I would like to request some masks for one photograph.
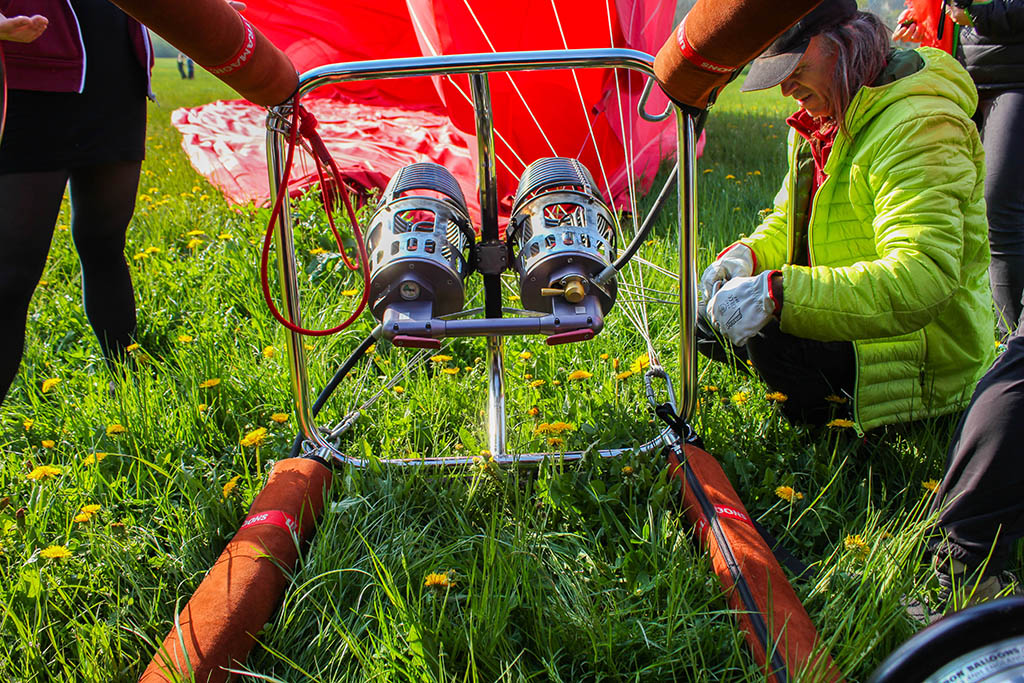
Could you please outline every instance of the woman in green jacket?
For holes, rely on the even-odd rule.
[[[972,118],[978,97],[969,75],[952,57],[936,49],[890,52],[888,31],[875,15],[857,11],[855,0],[827,0],[774,42],[753,64],[742,90],[756,90],[781,85],[782,94],[793,97],[801,107],[789,120],[789,171],[770,214],[752,234],[728,247],[700,278],[711,323],[736,346],[741,347],[769,386],[788,395],[785,409],[791,418],[821,423],[833,413],[828,400],[846,399],[857,430],[952,412],[964,406],[993,356],[993,326],[987,269],[989,258],[983,189],[983,151]]]

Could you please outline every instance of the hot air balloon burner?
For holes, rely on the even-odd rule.
[[[365,240],[371,268],[369,305],[374,316],[380,321],[393,317],[404,320],[426,320],[461,311],[465,300],[464,281],[470,270],[475,237],[462,191],[454,176],[442,166],[432,163],[415,163],[401,169],[389,182],[373,216]]]
[[[507,237],[515,252],[513,267],[519,274],[520,297],[525,309],[555,314],[562,310],[573,310],[586,305],[589,299],[594,299],[602,314],[607,314],[614,304],[616,285],[614,278],[602,286],[595,285],[593,278],[610,265],[615,255],[615,224],[614,217],[587,169],[574,158],[542,158],[529,165],[520,180],[514,201]]]

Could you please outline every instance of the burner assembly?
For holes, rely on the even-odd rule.
[[[398,346],[437,348],[444,337],[519,334],[545,334],[550,345],[590,339],[603,329],[604,317],[614,304],[616,289],[614,278],[599,287],[592,279],[610,265],[615,253],[615,218],[587,169],[573,158],[543,158],[528,166],[520,180],[505,240],[514,270],[519,274],[520,295],[526,315],[496,318],[450,318],[464,309],[465,283],[476,259],[475,237],[464,197],[455,177],[444,167],[431,163],[417,163],[404,168],[390,180],[367,231],[366,244],[371,266],[370,306],[374,316],[382,323],[382,335]]]

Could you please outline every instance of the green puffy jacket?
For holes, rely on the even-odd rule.
[[[853,404],[856,427],[862,431],[884,424],[948,413],[964,406],[994,355],[992,303],[988,277],[989,249],[983,189],[984,159],[978,132],[970,117],[977,105],[977,94],[968,73],[950,56],[930,47],[896,53],[876,86],[860,88],[845,115],[850,137],[838,134],[824,169],[827,177],[810,203],[809,193],[813,164],[808,143],[793,130],[789,137],[789,171],[771,213],[750,237],[742,239],[756,254],[758,271],[777,269],[783,273],[784,299],[780,322],[782,331],[796,336],[825,341],[854,341],[858,375]],[[789,265],[806,224],[810,266]]]

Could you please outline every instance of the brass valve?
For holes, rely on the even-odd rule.
[[[578,303],[585,297],[585,289],[582,278],[578,276],[570,276],[563,281],[564,289],[552,288],[542,288],[540,292],[542,296],[563,296],[569,303]]]

